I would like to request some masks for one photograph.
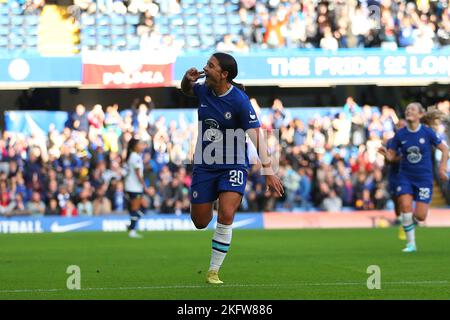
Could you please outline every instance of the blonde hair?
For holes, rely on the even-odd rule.
[[[443,123],[443,122],[446,117],[445,113],[436,108],[436,106],[431,106],[426,111],[421,119],[421,123],[422,123],[430,127],[434,130],[437,131],[441,123]]]

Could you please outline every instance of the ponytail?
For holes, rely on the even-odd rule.
[[[433,106],[428,108],[428,109],[424,114],[424,115],[421,119],[421,123],[432,128],[432,129],[436,131],[441,123],[442,123],[446,116],[445,113],[439,110],[434,106]]]
[[[127,162],[129,158],[131,153],[132,153],[135,147],[139,142],[139,140],[134,138],[130,138],[132,139],[128,142],[127,151],[126,160]]]
[[[244,92],[246,91],[245,88],[245,86],[244,85],[240,83],[236,83],[235,81],[231,80],[230,82],[231,84],[239,89]]]

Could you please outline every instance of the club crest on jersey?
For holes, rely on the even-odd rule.
[[[424,138],[420,138],[419,140],[420,144],[425,144],[425,139]]]
[[[225,119],[229,120],[233,117],[232,116],[231,112],[226,112],[224,115]]]
[[[223,139],[223,135],[219,128],[220,127],[218,122],[214,119],[205,119],[204,122],[208,129],[207,128],[204,134],[204,135],[207,140],[213,142],[221,141]]]
[[[198,192],[197,191],[193,191],[192,196],[195,200],[198,196]]]
[[[416,146],[412,146],[407,149],[407,159],[410,163],[415,164],[420,162],[422,158],[422,154],[420,152],[420,148]]]

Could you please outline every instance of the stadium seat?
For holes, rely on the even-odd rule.
[[[103,37],[99,38],[98,44],[104,47],[110,47],[112,43],[111,38],[109,37]]]
[[[20,26],[24,25],[24,20],[25,22],[24,16],[12,16],[11,19],[11,24],[16,26]]]
[[[119,35],[124,35],[125,33],[125,27],[123,26],[112,26],[111,29],[111,34],[116,36]]]
[[[9,12],[9,8],[7,4],[1,4],[0,7],[0,17],[1,15],[8,16]]]
[[[92,47],[97,45],[97,38],[93,36],[88,36],[90,37],[84,38],[82,40],[82,44],[85,45],[90,46]]]
[[[170,28],[168,26],[160,25],[159,26],[159,32],[164,35],[169,34],[170,34]]]
[[[96,30],[98,35],[101,36],[106,36],[110,35],[111,32],[109,27],[107,26],[98,26]]]
[[[7,16],[0,16],[0,26],[6,26],[10,24],[10,18]]]
[[[8,44],[8,38],[3,36],[1,37],[0,38],[0,47],[6,47]]]
[[[201,15],[210,15],[212,14],[212,10],[211,7],[207,6],[208,7],[200,7],[198,10],[198,14]]]
[[[224,15],[218,15],[213,18],[213,24],[216,25],[227,25],[228,23],[227,17]]]
[[[214,32],[216,35],[220,35],[222,36],[228,34],[228,30],[227,26],[218,25],[214,27]]]
[[[27,26],[37,26],[39,23],[39,16],[37,15],[26,15],[25,18],[25,22]]]
[[[84,14],[83,14],[81,18],[81,22],[82,26],[88,26],[95,25],[95,17],[90,15]]]
[[[194,35],[198,35],[199,31],[198,32],[198,27],[196,26],[187,26],[186,28],[185,26],[185,31],[186,35],[190,35],[188,36]]]
[[[199,38],[197,37],[190,36],[186,38],[188,39],[187,40],[186,45],[191,48],[196,48],[200,47],[201,43]]]
[[[127,38],[127,49],[134,50],[139,49],[140,43],[140,38],[136,35],[132,35]]]
[[[15,35],[22,36],[25,34],[25,28],[22,26],[12,26],[11,29],[11,33]]]
[[[9,32],[9,27],[5,26],[6,27],[0,27],[0,36],[4,36],[8,35],[10,31]]]
[[[202,36],[201,39],[202,46],[203,48],[207,48],[214,47],[216,45],[216,41],[215,41],[214,37],[210,36]]]
[[[139,15],[137,15],[127,14],[125,20],[126,18],[126,23],[130,25],[138,25],[139,23],[139,19],[140,21]]]
[[[37,37],[32,35],[29,35],[25,37],[25,42],[28,47],[33,47],[37,46],[38,42],[38,38]]]
[[[199,23],[199,19],[196,17],[191,17],[193,18],[189,18],[185,20],[185,25],[190,26],[197,26]]]
[[[10,9],[10,13],[13,15],[22,15],[23,13],[23,9],[21,7],[17,6],[11,6]]]
[[[37,36],[38,34],[38,27],[36,26],[30,26],[26,28],[26,33],[29,35]]]
[[[110,24],[110,17],[106,15],[100,15],[96,17],[96,21],[97,25],[102,26],[106,26]]]
[[[121,15],[114,14],[116,15],[111,16],[111,24],[115,26],[121,26],[126,24],[125,16]]]
[[[239,16],[237,15],[228,15],[228,20],[229,24],[234,25],[239,25],[241,24],[241,20]]]

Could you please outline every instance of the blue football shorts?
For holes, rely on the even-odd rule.
[[[193,173],[190,194],[191,203],[194,204],[210,203],[216,200],[221,192],[229,191],[238,193],[244,196],[248,172],[243,168],[221,169],[210,169],[199,167],[195,167]]]

